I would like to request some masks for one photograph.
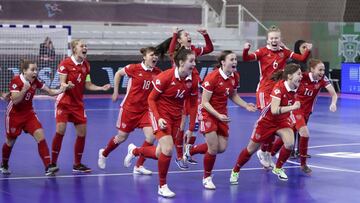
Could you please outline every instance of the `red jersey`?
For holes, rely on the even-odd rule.
[[[66,75],[67,77],[66,82],[71,81],[75,86],[72,88],[67,90],[63,93],[57,96],[57,104],[75,106],[80,107],[78,106],[83,107],[83,94],[85,86],[86,77],[90,74],[90,65],[87,60],[84,60],[80,63],[77,62],[73,56],[65,58],[59,65],[58,72],[58,73],[62,75]]]
[[[140,113],[148,110],[148,104],[147,100],[148,96],[153,88],[152,81],[156,75],[158,75],[161,71],[158,67],[152,68],[148,68],[142,63],[138,64],[133,64],[127,65],[124,69],[129,78],[127,92],[121,104],[122,107],[131,112],[138,112]]]
[[[8,113],[21,113],[33,110],[32,101],[37,89],[42,89],[45,85],[36,78],[32,83],[30,83],[30,87],[25,94],[21,102],[14,104],[11,100],[9,103],[7,108]],[[25,79],[23,74],[19,74],[21,75],[14,76],[9,85],[9,88],[10,92],[20,92],[24,86],[25,83],[29,83],[26,79]]]
[[[255,60],[259,61],[260,73],[260,80],[257,89],[257,91],[263,92],[269,95],[271,92],[276,82],[271,79],[272,74],[280,70],[283,70],[285,67],[287,59],[291,58],[300,61],[305,61],[309,55],[311,51],[307,51],[302,55],[297,54],[287,49],[281,48],[277,51],[273,51],[267,47],[262,47],[253,53],[249,55],[248,53],[249,49],[244,49],[243,54],[243,60],[246,61]]]
[[[274,99],[280,99],[280,106],[290,106],[294,104],[297,96],[296,93],[297,90],[291,90],[291,89],[286,81],[282,80],[280,80],[280,81],[276,83],[274,87],[270,96]],[[292,115],[292,111],[290,112],[284,113],[277,115],[273,115],[271,112],[271,104],[269,104],[261,113],[264,120],[272,121],[273,122],[281,122],[290,118],[290,115]],[[295,123],[294,117],[290,119]]]
[[[213,94],[212,95],[209,102],[217,112],[227,115],[227,101],[229,96],[231,96],[238,87],[239,83],[239,74],[236,72],[229,76],[226,75],[221,68],[217,68],[205,77],[204,81],[202,84],[202,88],[206,91],[207,91]],[[208,113],[205,108],[202,108],[202,113],[204,114]]]
[[[311,72],[304,72],[303,75],[302,79],[297,92],[299,101],[301,102],[301,111],[306,115],[310,114],[313,110],[314,105],[318,94],[320,92],[321,88],[325,88],[331,85],[329,79],[325,76],[319,80],[314,80]]]
[[[154,105],[156,105],[155,108],[151,106],[149,96],[149,102],[150,108],[154,115],[157,120],[161,117],[171,119],[177,119],[181,118],[183,111],[184,105],[184,101],[186,97],[193,96],[197,99],[198,91],[198,81],[196,76],[193,71],[192,74],[185,79],[181,79],[177,68],[175,67],[167,70],[161,73],[153,80],[153,84],[154,88],[152,91],[157,91],[158,96]]]

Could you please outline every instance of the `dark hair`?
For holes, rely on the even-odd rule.
[[[179,62],[182,61],[186,61],[188,55],[195,54],[190,50],[186,49],[185,47],[181,47],[174,55],[174,61],[177,67],[181,66],[180,65]]]
[[[217,58],[217,65],[216,63],[214,67],[217,68],[223,67],[222,66],[221,61],[222,61],[226,59],[226,55],[227,56],[234,53],[233,51],[229,50],[223,50]]]
[[[317,65],[324,62],[320,61],[322,60],[311,58],[308,63],[309,70],[310,72],[311,68],[313,68]]]
[[[20,72],[23,73],[28,69],[30,64],[35,64],[37,63],[31,60],[25,59],[21,59],[20,62]]]
[[[287,80],[287,76],[290,74],[292,74],[299,70],[301,68],[299,64],[291,63],[289,64],[287,64],[284,70],[281,70],[276,72],[272,74],[271,79],[275,81],[282,80],[280,79]]]
[[[294,45],[294,53],[301,54],[300,50],[300,46],[307,41],[303,40],[297,40]]]
[[[140,52],[143,56],[147,56],[145,55],[150,52],[154,52],[156,55],[156,48],[154,47],[150,47],[152,46],[148,47],[142,48],[141,47]]]
[[[168,38],[155,47],[156,49],[156,54],[158,54],[162,60],[167,52],[168,53],[169,48],[172,38],[173,37],[170,37]],[[177,34],[176,44],[175,51],[180,50],[178,49],[182,46],[177,42],[177,39],[179,39],[181,34],[184,30],[182,29],[178,31]],[[175,56],[175,53],[174,54]]]

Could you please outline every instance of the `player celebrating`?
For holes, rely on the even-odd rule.
[[[316,99],[319,93],[322,88],[326,88],[331,96],[331,103],[328,109],[332,112],[336,112],[337,95],[334,88],[331,84],[328,79],[325,75],[325,67],[322,61],[317,59],[310,59],[309,64],[310,72],[304,72],[300,85],[297,92],[298,94],[298,98],[301,104],[301,109],[296,110],[294,113],[296,120],[296,129],[299,133],[300,137],[299,142],[299,149],[300,155],[301,169],[304,173],[309,174],[313,171],[311,169],[306,163],[307,156],[309,137],[309,130],[307,126],[308,121],[311,114],[312,114]],[[278,150],[283,144],[282,140],[277,140],[274,145],[272,151],[271,155],[275,155]]]
[[[260,144],[269,140],[273,140],[275,134],[279,135],[285,144],[282,148],[275,167],[273,168],[272,172],[277,175],[280,180],[287,181],[288,178],[283,169],[282,166],[289,157],[294,143],[294,133],[292,129],[296,120],[293,116],[292,111],[300,108],[300,102],[295,100],[296,92],[302,77],[300,66],[296,64],[287,64],[284,71],[280,71],[273,75],[275,80],[282,78],[274,87],[271,95],[272,99],[270,104],[266,107],[264,109],[260,117],[257,121],[248,146],[242,150],[232,171],[230,178],[230,184],[238,184],[238,178],[240,169],[250,158],[253,153],[259,148]]]
[[[86,44],[83,40],[76,39],[71,42],[72,56],[65,59],[59,64],[58,72],[60,76],[60,84],[67,84],[71,83],[74,84],[74,88],[66,91],[57,97],[55,113],[56,113],[56,133],[53,139],[52,146],[52,162],[53,166],[56,166],[67,124],[67,122],[72,122],[75,126],[77,136],[74,148],[74,158],[73,172],[89,173],[92,170],[80,162],[84,151],[86,132],[86,126],[87,120],[84,108],[83,95],[84,88],[93,91],[106,91],[110,89],[110,83],[103,86],[96,86],[91,82],[90,73],[90,65],[86,58],[88,49]]]
[[[113,150],[127,139],[130,132],[131,132],[136,128],[142,128],[146,139],[145,140],[142,146],[144,147],[148,146],[152,146],[155,138],[153,134],[149,112],[147,98],[153,88],[151,82],[155,76],[161,72],[160,68],[155,67],[159,57],[155,53],[155,47],[147,47],[140,50],[143,56],[143,62],[138,64],[131,64],[122,69],[118,70],[115,75],[114,84],[114,91],[112,99],[116,101],[118,97],[118,88],[121,77],[126,75],[130,78],[128,86],[129,88],[125,97],[121,104],[121,106],[116,126],[118,129],[117,135],[110,139],[105,149],[99,149],[98,167],[105,170],[106,163],[106,159],[110,153]],[[144,167],[143,164],[145,160],[141,155],[133,171],[136,174],[142,174],[149,175],[153,173]]]
[[[48,146],[44,134],[41,123],[39,121],[33,108],[32,103],[33,98],[37,89],[40,89],[52,96],[57,95],[65,91],[66,88],[72,88],[71,84],[67,85],[62,85],[60,89],[50,89],[37,78],[38,74],[38,69],[36,63],[28,60],[22,60],[20,66],[21,70],[21,74],[14,77],[11,81],[9,86],[10,92],[10,100],[7,108],[6,117],[6,140],[2,148],[2,162],[0,170],[2,174],[11,174],[8,163],[12,149],[15,143],[17,138],[21,133],[23,131],[32,135],[38,144],[38,151],[45,167],[45,175],[53,175],[58,169],[57,167],[50,164],[50,158]]]
[[[204,169],[203,186],[207,189],[214,189],[216,188],[212,180],[211,173],[218,153],[223,153],[226,149],[228,140],[229,132],[228,122],[230,121],[227,110],[227,101],[229,97],[233,102],[249,111],[255,112],[256,108],[254,104],[248,103],[241,99],[237,93],[237,90],[239,82],[239,74],[236,72],[237,62],[236,54],[228,50],[224,50],[220,55],[218,59],[219,67],[206,76],[202,84],[203,91],[202,96],[202,106],[200,119],[201,121],[200,125],[201,131],[205,135],[206,143],[197,146],[191,149],[187,144],[184,156],[186,160],[190,156],[198,153],[205,154],[204,159]]]
[[[252,61],[254,60],[259,61],[260,69],[260,80],[257,89],[256,94],[257,108],[262,111],[271,101],[270,95],[275,83],[271,78],[272,74],[279,70],[283,70],[288,59],[292,59],[296,60],[300,62],[305,61],[310,54],[310,51],[312,47],[312,44],[306,43],[305,53],[303,55],[297,54],[287,49],[283,44],[281,40],[281,32],[279,28],[275,26],[271,26],[268,31],[267,36],[267,46],[261,48],[252,53],[249,54],[250,44],[245,42],[243,53],[243,61]],[[267,168],[273,165],[271,161],[270,153],[271,149],[271,140],[270,143],[263,143],[261,149],[257,154],[262,165]]]
[[[159,182],[158,194],[164,197],[174,197],[175,193],[168,188],[166,178],[171,159],[174,144],[173,140],[177,132],[180,125],[182,112],[184,107],[184,99],[189,96],[191,99],[192,108],[190,112],[190,131],[194,131],[195,120],[197,111],[196,102],[198,94],[198,83],[197,78],[193,72],[193,68],[195,67],[195,54],[190,50],[182,48],[174,55],[174,59],[176,66],[161,73],[153,80],[154,88],[148,97],[148,101],[151,113],[153,128],[155,132],[155,136],[159,143],[157,147],[137,147],[131,143],[128,147],[128,153],[124,160],[124,165],[128,168],[131,164],[131,160],[136,156],[142,155],[151,158],[158,159]]]

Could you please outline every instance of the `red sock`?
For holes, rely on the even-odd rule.
[[[103,152],[103,156],[105,157],[109,157],[108,156],[110,153],[111,152],[119,146],[119,143],[117,141],[116,136],[115,136],[111,138],[108,143],[106,147]]]
[[[51,161],[48,147],[47,143],[45,139],[41,140],[38,144],[38,151],[41,158],[45,167],[45,168],[49,165]]]
[[[77,135],[77,136],[74,149],[74,153],[75,159],[74,163],[75,165],[79,165],[81,163],[82,155],[84,150],[85,142],[85,136],[81,136]]]
[[[283,165],[287,160],[290,156],[292,149],[286,149],[285,146],[283,146],[280,151],[279,157],[276,164],[276,168],[282,168]]]
[[[170,163],[171,159],[171,156],[163,155],[165,154],[161,153],[160,154],[158,161],[159,180],[160,187],[166,184],[166,179]]]
[[[136,166],[138,167],[143,165],[145,161],[145,157],[140,154],[140,155],[137,161]],[[153,145],[153,144],[146,141],[145,140],[142,146],[143,147],[148,147]],[[156,151],[156,148],[155,149]]]
[[[177,159],[182,159],[183,155],[183,147],[184,135],[184,131],[178,131],[178,134],[177,132],[175,143],[177,155]]]
[[[273,145],[271,151],[271,156],[275,156],[276,153],[280,150],[284,143],[283,142],[281,138],[278,138]]]
[[[260,148],[262,152],[266,152],[268,148],[269,144],[270,143],[265,143],[261,144],[261,147]]]
[[[207,152],[206,152],[204,156],[204,178],[206,178],[210,176],[211,176],[212,170],[215,163],[216,157],[216,155],[212,155]]]
[[[247,148],[246,148],[242,150],[238,157],[236,164],[233,169],[235,172],[239,172],[241,167],[246,163],[247,163],[250,158],[251,158],[251,154],[248,152]]]
[[[300,155],[301,166],[306,165],[306,158],[308,149],[308,145],[309,137],[306,137],[300,136],[300,141],[299,139],[300,147],[299,149]]]
[[[52,163],[56,164],[57,162],[60,151],[61,150],[62,142],[64,135],[57,133],[56,133],[53,139],[52,146]]]
[[[193,146],[190,150],[190,154],[191,156],[197,154],[205,154],[207,152],[208,148],[207,144],[205,143],[202,144]]]
[[[194,145],[194,144],[196,140],[196,136],[191,136],[188,141],[188,144]]]
[[[2,164],[7,165],[8,165],[9,158],[12,150],[12,147],[9,146],[5,143],[4,142],[2,149]]]
[[[145,158],[149,158],[157,160],[158,158],[156,156],[156,146],[150,145],[152,146],[140,147],[136,148],[133,150],[133,154],[136,156],[144,156]]]

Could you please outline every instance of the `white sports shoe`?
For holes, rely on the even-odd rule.
[[[103,156],[103,153],[104,149],[102,148],[103,149],[99,149],[98,158],[98,167],[101,169],[105,169],[106,165],[106,158],[107,157]]]
[[[161,196],[168,198],[174,197],[175,195],[175,193],[170,190],[167,185],[167,184],[164,185],[160,187],[159,185],[158,190],[158,194]]]
[[[138,166],[140,167],[134,166],[133,173],[133,174],[146,175],[152,175],[152,171],[151,171],[147,169],[143,166]]]
[[[275,168],[275,163],[274,163],[270,152],[266,152],[267,159],[267,163],[268,162],[270,167],[273,168]]]
[[[269,161],[268,163],[267,153],[262,151],[259,149],[256,153],[259,160],[261,164],[264,168],[269,168],[270,166]]]
[[[133,154],[133,150],[137,147],[132,143],[128,145],[128,152],[124,160],[124,166],[128,168],[129,167],[131,166],[131,161],[134,159],[135,155]]]
[[[216,187],[213,182],[212,179],[212,177],[210,176],[206,177],[208,178],[203,178],[202,182],[204,187],[206,188],[204,189],[215,190],[216,188]]]

